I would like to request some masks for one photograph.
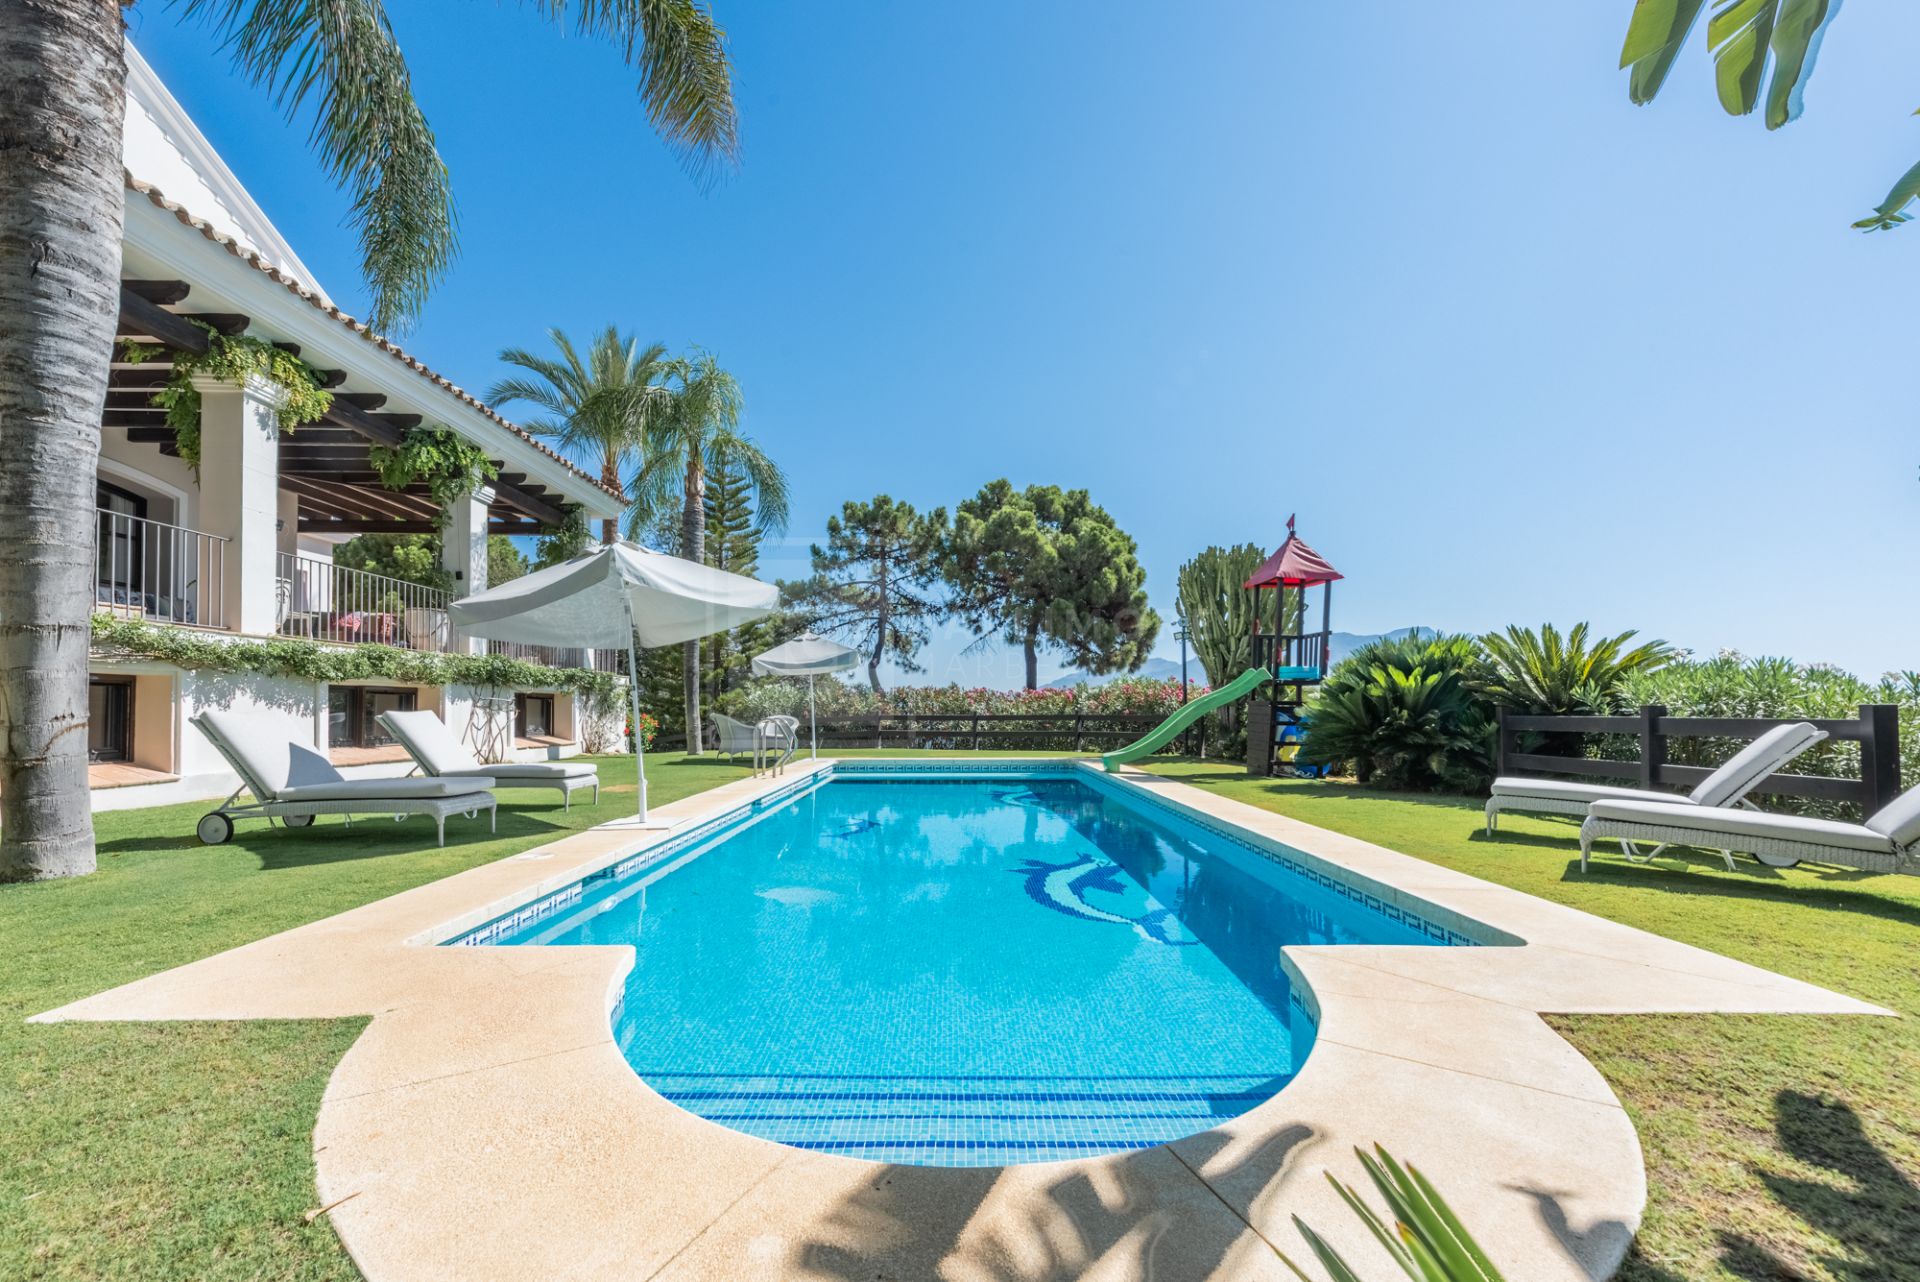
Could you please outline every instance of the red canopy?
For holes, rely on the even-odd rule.
[[[1278,586],[1297,587],[1325,583],[1344,577],[1294,533],[1290,531],[1286,540],[1276,552],[1256,570],[1243,586],[1248,589]]]

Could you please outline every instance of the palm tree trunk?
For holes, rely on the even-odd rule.
[[[1037,627],[1030,625],[1024,639],[1025,676],[1026,688],[1032,690],[1037,688]]]
[[[704,562],[704,476],[700,458],[697,454],[689,459],[683,497],[683,556],[697,563]],[[687,750],[690,755],[702,755],[704,750],[701,722],[700,641],[693,640],[683,643],[683,686],[687,732]]]
[[[117,321],[123,211],[122,144],[125,80],[120,6],[110,0],[15,0],[0,18],[0,318],[0,524],[10,544],[0,560],[0,881],[83,875],[96,867],[87,778],[87,673],[94,570],[94,490],[102,411]]]
[[[621,488],[621,479],[619,474],[618,455],[613,449],[608,449],[604,455],[601,479],[604,484],[617,490]],[[612,545],[618,539],[617,518],[603,518],[602,523],[602,545]]]

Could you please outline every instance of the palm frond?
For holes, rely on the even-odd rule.
[[[579,33],[606,39],[622,48],[624,59],[639,72],[638,89],[651,126],[680,156],[691,175],[703,182],[738,163],[739,131],[724,30],[715,22],[710,7],[699,0],[573,0],[535,0],[538,9],[556,21],[564,21],[570,10]]]
[[[1865,231],[1890,230],[1909,220],[1913,216],[1903,211],[1915,200],[1920,198],[1920,163],[1916,163],[1897,180],[1883,201],[1871,215],[1852,224],[1854,228]]]
[[[351,224],[357,232],[364,274],[371,292],[370,324],[379,331],[402,329],[416,319],[431,288],[442,279],[457,249],[457,220],[449,177],[428,123],[413,96],[409,73],[380,0],[182,0],[183,14],[208,20],[253,83],[266,87],[291,121],[311,96],[317,104],[311,138],[330,177],[352,193]]]
[[[1620,67],[1630,69],[1630,100],[1637,105],[1646,105],[1656,97],[1693,27],[1705,0],[1637,0],[1622,49]]]

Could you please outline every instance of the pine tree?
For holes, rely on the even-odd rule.
[[[937,575],[940,546],[948,527],[944,508],[922,515],[910,505],[879,494],[869,503],[848,501],[839,516],[828,518],[828,543],[811,547],[813,576],[803,583],[787,585],[787,597],[824,631],[842,635],[867,655],[870,687],[880,692],[879,666],[888,656],[907,673],[921,670],[914,657],[928,638],[930,624],[942,617],[945,607],[933,585]]]
[[[743,469],[730,459],[723,459],[708,476],[704,500],[706,523],[706,552],[708,565],[750,577],[756,572],[760,536],[754,517],[751,484]]]
[[[733,460],[723,456],[708,474],[704,496],[706,562],[713,567],[749,577],[756,573],[760,536],[753,507],[752,486],[744,470]],[[747,678],[752,655],[772,646],[770,621],[761,621],[707,638],[703,662],[709,693],[715,700]]]

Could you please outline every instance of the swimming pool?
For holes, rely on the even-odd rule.
[[[842,765],[556,892],[451,942],[508,945],[635,944],[636,960],[613,1018],[620,1048],[639,1076],[668,1100],[707,1119],[781,1143],[889,1162],[980,1166],[1075,1157],[1157,1144],[1207,1129],[1268,1099],[1299,1071],[1314,1041],[1313,1010],[1280,961],[1283,944],[1465,945],[1481,941],[1399,907],[1306,861],[1179,812],[1128,786],[1073,766],[902,770],[877,761],[865,770]]]

